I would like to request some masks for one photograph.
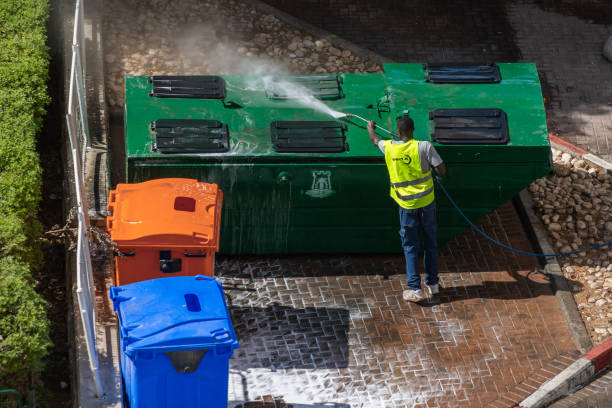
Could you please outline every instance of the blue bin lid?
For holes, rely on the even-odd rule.
[[[221,284],[212,278],[203,276],[186,277],[172,277],[148,280],[110,288],[110,297],[118,317],[121,334],[126,353],[142,351],[157,351],[161,352],[202,349],[211,349],[221,346],[238,349],[238,342],[230,319]]]

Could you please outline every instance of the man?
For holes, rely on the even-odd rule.
[[[418,270],[419,228],[423,231],[425,249],[424,254],[424,263],[426,274],[425,282],[432,296],[439,292],[436,231],[437,227],[434,196],[434,189],[431,168],[441,175],[446,173],[445,166],[432,144],[427,141],[417,141],[413,139],[414,121],[406,115],[398,118],[397,125],[400,141],[380,140],[375,133],[376,123],[370,120],[367,127],[370,139],[384,153],[391,184],[390,195],[399,204],[400,233],[406,260],[406,269],[408,290],[403,291],[403,298],[408,301],[418,302],[424,298],[421,288],[421,280]]]

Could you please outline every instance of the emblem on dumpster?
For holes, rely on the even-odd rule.
[[[314,170],[312,174],[313,178],[312,185],[311,189],[306,191],[305,194],[311,197],[316,198],[325,198],[331,196],[336,192],[331,189],[331,171]]]

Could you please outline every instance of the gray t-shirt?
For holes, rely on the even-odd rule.
[[[432,167],[436,167],[443,163],[443,162],[439,155],[432,144],[428,141],[418,141],[418,147],[419,157],[421,165],[421,169],[424,174],[431,170]],[[384,140],[379,140],[378,145],[379,149],[381,150],[383,154],[385,153],[384,146]],[[392,141],[392,144],[398,144],[405,143],[404,141]]]

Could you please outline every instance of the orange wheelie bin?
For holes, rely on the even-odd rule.
[[[214,255],[218,251],[221,210],[223,194],[216,184],[203,183],[192,179],[170,178],[131,184],[118,184],[115,190],[111,190],[108,205],[107,229],[115,251],[115,268],[112,282],[117,286],[145,280],[174,276],[192,276],[199,275],[214,276]]]

